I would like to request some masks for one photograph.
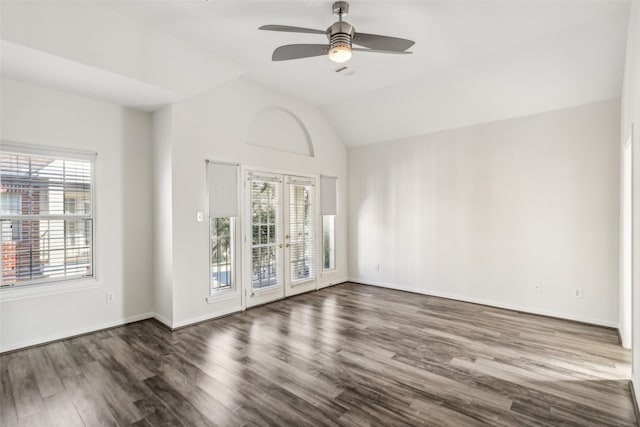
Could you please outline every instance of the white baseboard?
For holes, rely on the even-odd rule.
[[[217,312],[201,316],[190,318],[176,322],[172,322],[172,329],[180,328],[201,322],[221,317],[242,311],[242,306],[236,306],[231,308]]]
[[[564,314],[547,310],[542,310],[529,307],[464,296],[453,294],[410,287],[406,287],[397,285],[355,278],[350,278],[349,281],[362,284],[382,287],[397,290],[444,298],[490,306],[493,307],[507,309],[532,314],[542,315],[552,317],[612,328],[619,328],[619,323],[604,320]]]
[[[23,348],[38,345],[69,338],[97,331],[119,326],[130,323],[151,318],[155,315],[152,313],[145,313],[137,315],[131,316],[121,319],[85,327],[73,329],[43,337],[28,340],[12,344],[0,346],[0,353],[17,350]]]
[[[173,329],[173,326],[172,321],[161,315],[157,313],[153,313],[152,317],[154,318],[166,326],[171,329]]]

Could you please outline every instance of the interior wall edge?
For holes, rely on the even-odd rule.
[[[539,315],[557,318],[563,320],[567,320],[604,327],[618,329],[620,323],[599,319],[579,316],[575,316],[548,310],[542,310],[533,308],[489,300],[464,296],[450,293],[426,290],[424,289],[368,280],[353,277],[348,281],[360,284],[375,286],[402,291],[420,294],[430,296],[444,298],[465,302],[489,306],[492,307],[516,311],[528,314]]]

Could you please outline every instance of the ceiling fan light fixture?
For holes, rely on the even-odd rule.
[[[337,63],[343,63],[352,58],[352,50],[351,37],[352,27],[347,23],[341,21],[338,25],[340,25],[340,29],[344,25],[349,31],[349,33],[345,32],[334,32],[330,37],[330,45],[328,55],[331,60]]]
[[[343,63],[351,59],[352,55],[352,51],[350,46],[346,45],[336,45],[330,49],[328,56],[333,61],[337,63]]]

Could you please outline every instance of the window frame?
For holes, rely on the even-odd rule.
[[[322,273],[328,273],[335,272],[337,269],[336,236],[337,215],[322,215],[322,262],[321,260],[322,268]],[[333,268],[325,268],[325,257],[324,259],[325,251],[325,227],[324,221],[326,217],[333,217],[332,237],[333,241]]]
[[[236,253],[236,223],[237,217],[209,217],[209,298],[214,298],[225,295],[235,293],[237,289],[237,280]],[[212,222],[220,218],[229,218],[229,248],[230,260],[229,264],[231,270],[230,274],[231,278],[231,285],[222,289],[213,289],[213,264],[211,258],[213,239],[211,238],[212,234]]]
[[[98,287],[97,248],[97,242],[96,220],[97,216],[96,189],[96,171],[97,153],[92,151],[52,147],[10,142],[0,140],[0,154],[12,154],[33,157],[47,157],[55,160],[84,161],[89,162],[91,177],[91,213],[88,219],[91,223],[91,255],[90,259],[91,275],[81,274],[64,277],[33,279],[25,282],[5,285],[2,275],[0,273],[0,302],[16,300],[32,297],[70,292],[78,290],[93,289]],[[40,219],[56,219],[65,221],[84,218],[82,215],[66,215],[42,215]],[[32,215],[19,215],[23,219],[18,219],[13,215],[0,215],[0,217],[9,216],[6,220],[21,221],[38,220],[38,216]]]

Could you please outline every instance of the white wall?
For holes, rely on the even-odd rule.
[[[96,265],[97,279],[80,282],[85,288],[63,293],[35,296],[32,289],[9,289],[0,291],[0,352],[106,327],[149,316],[153,306],[151,279],[151,168],[150,157],[151,119],[149,114],[91,100],[84,98],[3,79],[1,85],[0,139],[9,141],[94,151],[98,153],[95,169],[96,210],[95,215],[96,237]],[[114,301],[107,305],[106,292],[114,293]],[[41,285],[36,293],[46,292],[51,289]]]
[[[633,244],[633,310],[632,317],[633,321],[632,342],[633,361],[632,366],[634,386],[637,398],[640,398],[640,297],[640,242],[640,148],[639,144],[640,136],[640,3],[632,2],[629,21],[624,79],[622,95],[621,126],[621,148],[626,143],[631,133],[631,126],[634,125],[633,170]]]
[[[249,81],[240,79],[185,101],[174,105],[172,160],[173,197],[173,267],[174,327],[215,316],[238,309],[240,305],[239,297],[216,304],[207,304],[209,280],[208,239],[208,222],[196,222],[196,212],[207,212],[205,159],[239,162],[243,165],[309,174],[321,174],[339,176],[339,210],[337,222],[337,271],[318,278],[320,286],[347,280],[347,255],[346,232],[347,222],[346,149],[318,109]],[[306,127],[314,147],[315,157],[271,149],[246,143],[250,125],[257,113],[268,107],[282,107],[296,115]]]
[[[619,103],[614,100],[594,104],[356,148],[349,149],[349,210],[350,276],[353,280],[608,325],[618,325]],[[583,288],[584,298],[572,297],[573,288]],[[534,292],[535,283],[542,283],[542,293]]]

